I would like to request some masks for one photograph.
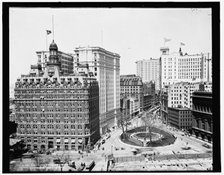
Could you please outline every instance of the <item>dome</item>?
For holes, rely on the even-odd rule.
[[[54,39],[50,45],[49,50],[58,50],[58,48],[55,42],[54,43]]]

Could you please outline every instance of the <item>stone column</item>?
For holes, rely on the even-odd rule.
[[[212,134],[213,132],[213,121],[211,119],[211,124],[210,125]]]
[[[202,121],[200,117],[199,120],[199,128],[202,129]]]
[[[208,120],[206,119],[204,120],[205,124],[205,129],[207,132],[209,128],[208,124]]]
[[[196,119],[193,119],[192,122],[192,126],[195,127],[196,127],[197,123],[196,125],[197,122]]]

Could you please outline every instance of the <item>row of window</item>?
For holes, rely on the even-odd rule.
[[[42,120],[32,119],[34,120],[28,119],[20,118],[16,121],[19,122],[34,123],[38,123],[40,121],[42,123],[83,123],[88,124],[89,122],[89,120],[87,119],[72,119],[68,120],[64,119],[54,119],[56,120],[50,119],[40,119]]]
[[[211,107],[203,106],[197,105],[193,105],[193,110],[195,110],[208,113],[212,113],[212,111]]]
[[[89,131],[84,132],[78,131],[80,132],[70,131],[71,132],[67,131],[63,131],[65,132],[59,131],[40,131],[40,132],[33,130],[32,132],[31,130],[29,131],[30,130],[26,131],[21,130],[17,133],[27,135],[40,135],[38,134],[45,135],[88,135],[90,134]]]
[[[71,129],[69,128],[74,129],[78,128],[76,129],[82,129],[85,127],[82,125],[62,125],[64,126],[60,125],[51,125],[53,124],[43,125],[42,124],[38,127],[45,129],[43,128],[54,129],[54,128],[59,129],[63,128],[66,129]],[[37,130],[38,126],[39,125],[34,124],[33,125],[27,124],[20,124],[20,128],[36,128]]]
[[[30,117],[36,118],[34,117],[40,117],[45,119],[48,118],[57,118],[55,119],[59,118],[58,119],[62,118],[67,119],[76,119],[74,118],[78,119],[81,118],[79,119],[83,118],[88,119],[89,117],[89,115],[87,114],[71,113],[73,114],[69,113],[63,113],[57,114],[59,113],[52,113],[54,114],[50,113],[51,114],[47,113],[35,113],[37,114],[33,113],[17,113],[16,116],[19,117],[27,117],[27,119]]]
[[[67,93],[65,94],[46,94],[44,95],[44,99],[87,99],[90,97],[87,95],[71,94],[70,95]],[[23,94],[21,95],[15,94],[15,98],[18,99],[29,99],[33,98],[38,99],[43,99],[43,95],[42,97],[43,94],[35,95],[37,94],[26,95],[28,94]]]
[[[28,89],[17,89],[16,87],[15,92],[16,93],[70,93],[83,94],[88,93],[88,89],[78,89],[70,88],[68,87],[59,89],[57,88],[44,88],[44,87],[40,89],[32,89],[34,88]],[[70,81],[71,80],[67,81],[70,82]]]
[[[37,109],[39,108],[21,108],[17,107],[16,110],[18,112],[35,112],[39,111],[44,112],[57,112],[55,111],[60,112],[89,112],[89,108],[50,108],[46,107],[42,109],[41,108]]]

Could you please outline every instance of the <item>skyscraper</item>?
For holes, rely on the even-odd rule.
[[[75,54],[74,55],[74,72],[78,71],[77,69],[80,64],[88,64],[90,70],[96,78],[99,83],[99,92],[100,100],[99,98],[100,110],[100,128],[101,134],[106,132],[110,128],[115,126],[116,117],[120,117],[120,57],[118,54],[111,52],[99,47],[79,47],[74,50]]]
[[[167,85],[173,84],[179,82],[199,82],[212,81],[212,72],[211,74],[212,67],[211,58],[212,60],[211,54],[207,53],[196,54],[192,55],[188,55],[187,53],[183,54],[181,47],[179,51],[171,54],[169,53],[169,49],[168,47],[164,47],[160,49],[161,53],[161,84],[162,88]]]
[[[147,82],[154,81],[155,83],[155,89],[158,90],[160,89],[160,59],[151,59],[153,58],[145,60],[145,59],[137,61],[136,62],[137,75],[141,77],[143,82]]]

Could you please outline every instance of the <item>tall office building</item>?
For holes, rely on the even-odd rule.
[[[145,60],[145,59],[137,61],[136,63],[137,73],[138,76],[142,77],[142,81],[144,82],[148,82],[153,81],[155,82],[155,86],[156,90],[160,90],[160,59],[151,59],[153,58]]]
[[[97,79],[99,83],[100,109],[100,128],[101,134],[105,133],[108,129],[115,126],[115,122],[120,115],[120,57],[118,54],[111,52],[99,47],[79,47],[74,49],[74,72],[78,71],[79,64],[88,64],[90,70]]]
[[[211,54],[207,53],[207,54],[204,53],[192,55],[188,55],[186,52],[184,55],[180,47],[179,52],[170,54],[169,52],[169,48],[168,47],[164,47],[160,49],[161,53],[161,84],[162,88],[167,85],[173,84],[179,82],[201,82],[212,81],[212,65],[211,58],[212,60]]]
[[[52,42],[49,49],[50,54],[44,70],[43,71],[38,61],[38,65],[32,67],[32,72],[27,75],[24,75],[16,81],[15,88],[16,122],[18,123],[17,134],[20,139],[24,140],[28,148],[38,150],[45,150],[51,148],[61,150],[69,150],[73,149],[75,150],[87,148],[96,142],[100,138],[99,123],[99,90],[98,83],[94,77],[92,77],[88,70],[81,75],[77,75],[73,74],[65,75],[60,71],[61,63],[59,58],[57,45],[53,42]]]

